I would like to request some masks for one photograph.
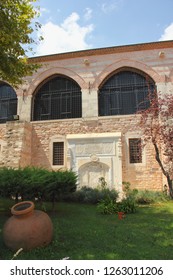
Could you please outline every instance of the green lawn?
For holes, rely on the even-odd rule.
[[[33,259],[60,259],[67,257],[73,260],[88,260],[92,259],[97,260],[101,259],[106,260],[132,260],[136,259],[173,260],[173,202],[167,202],[167,203],[151,206],[140,207],[136,213],[127,215],[125,219],[119,221],[117,215],[102,215],[97,212],[96,206],[90,205],[67,203],[57,203],[56,211],[50,215],[54,225],[54,240],[48,247],[36,249],[29,252],[22,252],[17,258],[26,260]],[[11,259],[14,254],[3,245],[2,234],[2,227],[8,216],[0,203],[0,259]]]

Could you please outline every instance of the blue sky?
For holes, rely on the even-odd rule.
[[[39,44],[35,49],[35,55],[44,55],[79,50],[132,44],[150,42],[162,40],[173,40],[173,0],[67,0],[39,0],[37,4],[39,5],[41,14],[39,20],[42,25],[42,29],[40,31],[44,38],[44,41]]]

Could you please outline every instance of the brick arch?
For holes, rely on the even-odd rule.
[[[64,68],[60,67],[56,67],[47,70],[43,72],[39,75],[37,75],[35,79],[34,79],[30,85],[29,89],[28,90],[28,95],[33,95],[33,94],[37,88],[43,81],[52,76],[57,75],[63,75],[72,79],[76,82],[77,82],[81,89],[83,88],[87,88],[87,85],[85,81],[77,74],[71,70]]]
[[[106,67],[98,76],[95,81],[93,85],[93,88],[99,88],[99,87],[108,76],[112,73],[118,71],[118,69],[122,69],[122,68],[126,69],[130,68],[135,70],[139,70],[145,73],[153,79],[156,84],[160,82],[164,82],[164,77],[162,77],[155,71],[150,67],[143,63],[136,61],[125,59],[124,60],[120,60]]]

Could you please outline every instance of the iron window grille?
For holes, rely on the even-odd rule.
[[[64,164],[64,142],[54,142],[53,145],[53,165],[63,166]]]
[[[34,105],[34,109],[33,120],[37,121],[38,120],[66,119],[69,118],[80,118],[82,115],[82,107],[81,94],[81,90],[78,84],[74,81],[66,77],[58,76],[45,83],[38,91],[35,96]]]
[[[99,116],[120,115],[124,115],[133,114],[140,110],[147,109],[149,106],[149,102],[147,98],[149,90],[154,91],[155,86],[153,81],[150,78],[149,82],[143,75],[130,71],[123,71],[113,75],[107,80],[100,89],[98,98],[99,102]]]
[[[130,163],[142,163],[142,153],[141,138],[132,138],[130,139],[129,140],[129,159]]]
[[[16,115],[17,113],[17,96],[15,92],[12,87],[4,83],[2,84],[0,84],[0,123],[4,123],[7,121],[13,120],[13,115]]]

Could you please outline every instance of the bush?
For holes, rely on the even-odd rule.
[[[102,214],[112,214],[118,212],[117,207],[116,201],[112,199],[109,196],[107,197],[106,198],[101,200],[98,204],[97,206],[97,210]]]
[[[132,199],[138,204],[148,204],[160,202],[164,202],[170,199],[170,198],[165,191],[161,192],[157,191],[144,190],[130,189],[130,183],[128,182],[123,182],[124,188],[124,192],[126,197],[128,197]]]
[[[11,198],[13,197],[18,201],[19,195],[24,199],[30,199],[32,200],[36,198],[39,200],[43,200],[55,202],[62,194],[75,191],[77,183],[77,177],[75,173],[71,171],[49,171],[45,169],[32,167],[27,167],[22,169],[2,168],[0,170],[0,193],[1,197]]]
[[[129,197],[126,197],[128,198],[124,198],[121,202],[115,202],[117,201],[110,199],[112,198],[106,198],[100,201],[97,206],[98,211],[103,214],[112,214],[120,212],[123,212],[127,214],[131,213],[135,213],[137,210],[137,205],[135,202],[135,200]]]
[[[137,210],[137,205],[134,199],[130,197],[128,197],[122,200],[122,201],[117,203],[117,212],[123,212],[127,214],[130,213],[135,213]]]
[[[71,202],[75,202],[92,204],[96,204],[107,197],[108,196],[114,200],[117,200],[118,196],[118,192],[115,190],[111,190],[107,188],[102,189],[96,188],[92,188],[84,186],[85,187],[83,187],[75,192],[70,194],[70,193],[66,196],[64,198],[65,201]]]
[[[105,214],[112,214],[120,212],[129,213],[135,213],[137,209],[137,205],[135,201],[136,193],[137,195],[137,190],[130,190],[130,184],[128,183],[122,183],[124,184],[124,188],[125,198],[120,201],[121,202],[115,202],[117,201],[109,196],[109,195],[104,199],[99,202],[97,208],[100,213]]]
[[[139,204],[148,204],[160,202],[164,202],[168,200],[169,200],[169,198],[164,192],[160,192],[145,190],[141,190],[140,192],[139,190],[136,196],[136,202]]]

